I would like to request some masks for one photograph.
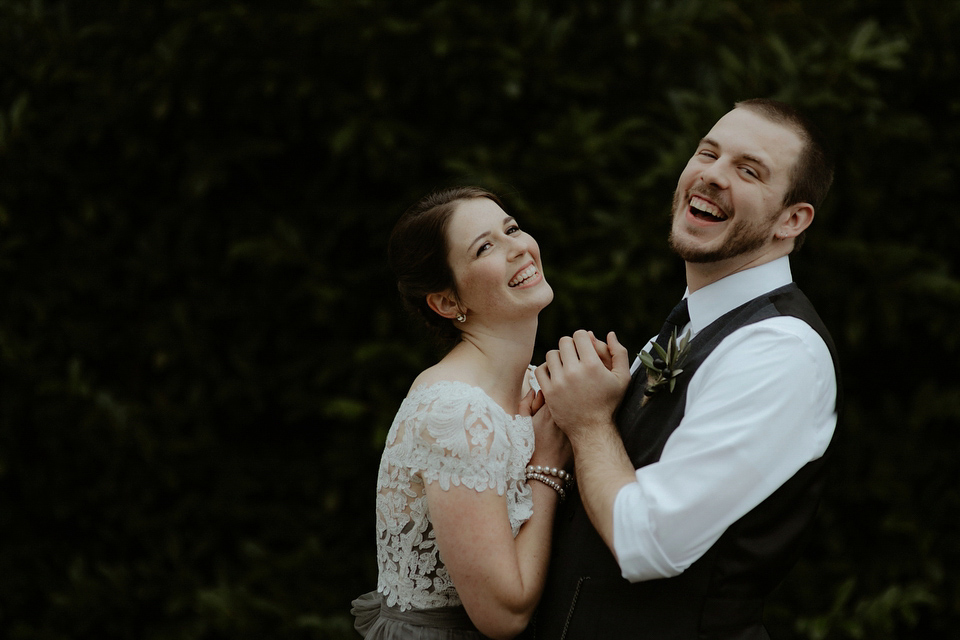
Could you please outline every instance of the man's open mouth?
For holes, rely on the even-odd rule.
[[[696,217],[703,220],[718,222],[726,220],[728,217],[726,213],[719,209],[716,205],[697,196],[693,195],[690,200],[690,211]]]

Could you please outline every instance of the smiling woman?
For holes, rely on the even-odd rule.
[[[490,192],[474,187],[459,187],[427,195],[407,210],[394,227],[388,249],[388,261],[397,279],[397,285],[403,304],[411,314],[423,320],[427,327],[449,348],[459,339],[460,330],[445,318],[439,316],[428,307],[426,299],[429,294],[441,291],[457,291],[454,276],[447,258],[448,250],[447,228],[454,211],[460,203],[477,198],[486,198],[501,207],[500,199]]]
[[[379,573],[377,590],[353,601],[357,630],[370,640],[416,637],[438,640],[515,637],[526,627],[540,597],[546,574],[554,510],[564,495],[571,449],[552,422],[534,385],[530,364],[540,311],[552,301],[553,292],[543,275],[539,246],[504,209],[498,197],[477,187],[463,187],[431,194],[410,208],[395,226],[388,252],[404,304],[451,346],[446,356],[416,377],[388,433],[377,482],[377,550]]]
[[[498,203],[486,198],[473,198],[459,204],[452,216],[449,225],[449,264],[455,275],[455,288],[429,294],[426,302],[437,315],[448,318],[463,315],[465,319],[460,328],[468,337],[480,330],[488,334],[501,334],[518,331],[518,324],[527,326],[520,330],[535,336],[537,314],[553,300],[553,292],[543,277],[539,246],[533,237],[523,231],[514,218],[506,214]]]

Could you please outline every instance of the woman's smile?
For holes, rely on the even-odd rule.
[[[515,274],[508,284],[511,288],[526,287],[542,281],[542,277],[535,264],[531,262]]]
[[[533,318],[553,299],[552,291],[541,269],[539,247],[534,238],[522,230],[514,218],[506,213],[494,202],[485,197],[461,202],[453,213],[447,230],[450,249],[450,264],[456,281],[458,301],[467,318],[484,318],[486,322],[513,321],[521,315]]]

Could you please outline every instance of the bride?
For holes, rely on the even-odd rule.
[[[460,187],[431,194],[410,208],[397,223],[389,243],[389,258],[404,304],[451,346],[444,358],[417,376],[401,405],[387,437],[378,478],[377,515],[378,588],[354,601],[355,628],[368,640],[419,638],[451,640],[513,637],[525,630],[541,594],[548,565],[553,514],[571,479],[563,468],[571,462],[571,451],[563,434],[552,424],[530,368],[539,312],[552,301],[553,291],[543,276],[539,246],[506,212],[497,196],[476,187]]]

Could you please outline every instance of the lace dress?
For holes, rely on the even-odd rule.
[[[507,498],[507,511],[514,537],[533,512],[532,494],[523,474],[535,448],[532,418],[509,415],[481,389],[461,382],[446,381],[416,388],[402,403],[387,437],[378,477],[377,522],[378,590],[355,601],[356,628],[368,639],[409,637],[410,629],[402,625],[436,628],[438,633],[418,636],[434,638],[480,638],[471,625],[437,548],[423,483],[438,483],[443,490],[462,485],[477,491],[493,490]]]

